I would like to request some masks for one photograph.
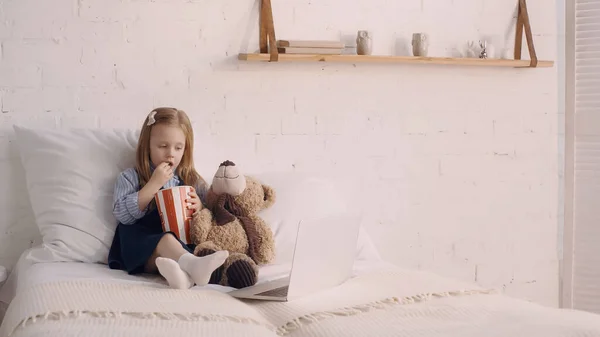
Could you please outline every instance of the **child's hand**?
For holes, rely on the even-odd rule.
[[[186,201],[186,202],[190,204],[188,205],[188,209],[192,209],[194,214],[195,213],[202,209],[202,204],[196,192],[192,188],[192,191],[188,193],[189,197]]]
[[[149,182],[159,189],[167,183],[174,176],[174,172],[169,163],[164,162],[157,166],[152,175]]]

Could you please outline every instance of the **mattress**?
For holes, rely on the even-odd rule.
[[[12,299],[20,292],[41,284],[48,283],[81,280],[92,280],[104,282],[123,284],[134,284],[144,286],[162,285],[167,286],[166,280],[159,275],[142,274],[138,275],[130,275],[123,271],[110,269],[107,265],[70,262],[42,263],[30,264],[22,258],[8,280],[0,290],[0,323],[2,323],[5,314]],[[290,265],[268,265],[262,267],[259,274],[258,283],[262,283],[272,279],[282,277],[289,273]],[[233,290],[233,288],[217,285],[208,285],[204,286],[195,286],[191,289],[210,289],[225,293]]]
[[[20,266],[11,276],[13,285],[2,289],[2,298],[13,301],[0,328],[0,337],[69,336],[163,336],[168,334],[178,336],[226,336],[355,337],[372,336],[436,337],[514,336],[575,337],[600,336],[600,317],[589,313],[549,308],[504,296],[491,289],[484,289],[472,284],[451,280],[429,273],[401,269],[381,261],[366,260],[355,262],[352,278],[338,287],[288,303],[238,300],[226,295],[232,288],[210,285],[184,290],[169,289],[162,277],[153,275],[132,276],[120,271],[110,270],[105,265],[77,263],[46,263]],[[270,265],[261,268],[259,283],[280,277],[289,272],[289,265]]]
[[[159,275],[144,274],[138,275],[130,275],[123,271],[110,269],[107,265],[72,262],[40,263],[32,263],[27,260],[29,250],[24,252],[3,286],[0,290],[0,323],[2,323],[5,313],[10,303],[17,294],[40,284],[58,282],[84,280],[90,280],[122,284],[133,284],[143,286],[163,285],[167,286],[166,280]],[[286,276],[290,272],[291,264],[274,264],[261,266],[257,283],[261,283]],[[371,270],[393,268],[392,264],[376,259],[369,260],[357,260],[353,268],[352,277]],[[211,284],[203,286],[194,286],[191,290],[209,289],[224,293],[235,290],[229,287]]]
[[[167,285],[166,281],[159,275],[144,274],[138,275],[130,275],[123,271],[110,269],[107,265],[101,264],[92,264],[72,262],[63,262],[61,263],[39,263],[33,265],[23,272],[19,279],[15,294],[21,290],[30,288],[41,283],[66,281],[75,280],[92,280],[115,283],[129,283],[143,285],[152,285],[156,284]],[[265,266],[261,271],[259,279],[261,283],[272,278],[280,276],[289,271],[289,267],[284,265],[275,265],[271,266]],[[224,292],[231,290],[231,288],[218,285],[207,285],[202,287],[196,286],[192,289],[208,288]]]
[[[159,275],[144,274],[138,275],[130,275],[123,271],[110,269],[107,265],[72,262],[58,262],[56,263],[38,263],[16,270],[17,275],[10,276],[19,281],[11,288],[2,289],[0,298],[8,303],[19,292],[43,283],[79,280],[91,280],[115,283],[145,285],[162,285],[167,286],[166,280]],[[291,264],[273,264],[261,266],[257,283],[262,283],[289,275]],[[390,268],[394,267],[385,261],[372,261],[356,261],[352,273],[353,277],[372,270]],[[194,286],[191,290],[208,289],[226,293],[234,289],[226,286],[208,284],[204,286]]]

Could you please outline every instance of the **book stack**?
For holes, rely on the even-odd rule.
[[[344,43],[340,41],[307,40],[278,40],[277,43],[278,52],[288,54],[318,54],[337,55],[342,54],[345,47]]]

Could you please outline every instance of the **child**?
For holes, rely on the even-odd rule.
[[[109,268],[125,270],[130,274],[147,273],[160,273],[167,281],[171,287],[178,289],[187,289],[194,285],[206,285],[213,271],[223,264],[228,255],[228,251],[220,251],[204,257],[198,257],[192,254],[194,246],[184,244],[171,232],[163,233],[160,217],[154,201],[154,196],[160,189],[183,185],[192,186],[194,190],[187,201],[194,212],[199,210],[206,192],[206,183],[194,168],[193,157],[193,131],[188,117],[183,111],[173,108],[157,108],[150,112],[143,124],[136,152],[136,167],[127,169],[119,175],[115,184],[113,213],[119,222],[108,257]]]

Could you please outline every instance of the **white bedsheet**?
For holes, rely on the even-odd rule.
[[[154,288],[158,285],[167,287],[166,281],[159,275],[142,274],[138,275],[130,275],[123,271],[110,269],[107,265],[99,264],[68,262],[40,263],[32,263],[25,258],[27,251],[22,256],[11,273],[8,280],[0,290],[0,327],[7,309],[11,302],[19,294],[41,285],[60,282],[81,281],[98,281],[109,284],[140,286],[150,289]],[[290,271],[291,265],[287,264],[267,265],[260,267],[258,283],[262,283],[274,279],[286,276]],[[357,260],[353,268],[352,277],[374,270],[393,268],[391,264],[377,260]],[[192,290],[199,291],[209,289],[224,293],[233,290],[233,288],[218,285],[194,286]],[[51,331],[56,328],[53,324],[41,323],[42,331]],[[265,332],[258,331],[259,336]],[[219,324],[215,322],[211,322],[212,325]]]
[[[152,285],[157,283],[166,285],[166,281],[159,275],[142,274],[138,275],[130,275],[123,271],[110,269],[108,265],[70,262],[40,263],[31,263],[26,260],[27,252],[25,252],[10,275],[7,281],[0,290],[0,321],[1,323],[6,308],[18,292],[28,289],[38,284],[59,281],[90,280],[95,280],[118,283],[128,283]],[[287,264],[261,266],[257,283],[262,283],[274,279],[282,277],[288,274],[291,266]],[[378,260],[357,260],[353,269],[353,276],[372,270],[393,267],[389,263]],[[233,288],[216,285],[207,285],[202,287],[196,285],[193,289],[209,288],[222,292],[227,292],[233,290]]]
[[[5,299],[12,299],[19,291],[30,288],[38,284],[59,281],[90,279],[109,282],[123,283],[150,284],[167,284],[165,280],[159,275],[142,274],[138,275],[130,275],[123,271],[110,269],[107,265],[70,262],[63,262],[59,263],[40,263],[34,264],[23,270],[18,271],[19,275],[15,276],[18,280],[16,288],[3,290]],[[290,268],[289,263],[284,265],[265,265],[260,268],[258,283],[262,283],[274,279],[282,277],[289,274]],[[385,268],[392,265],[379,261],[356,261],[353,271],[353,275],[357,275],[363,272],[377,268]],[[205,286],[196,286],[192,289],[209,288],[223,292],[227,292],[233,290],[233,288],[218,285],[207,285]]]
[[[353,279],[341,286],[316,296],[312,296],[289,303],[257,301],[239,302],[224,294],[231,289],[215,285],[195,287],[190,291],[170,291],[161,276],[143,275],[133,276],[121,271],[110,270],[107,266],[98,264],[67,263],[22,264],[13,275],[12,287],[3,288],[0,295],[5,300],[16,297],[12,307],[0,329],[0,335],[16,337],[50,336],[73,337],[83,335],[90,337],[97,336],[139,337],[160,336],[169,333],[180,336],[240,336],[339,337],[357,336],[450,337],[510,336],[579,337],[600,336],[600,316],[587,313],[548,308],[489,292],[473,285],[443,278],[432,274],[400,269],[381,261],[362,261],[355,262]],[[289,273],[289,265],[272,265],[261,268],[259,283]]]
[[[288,303],[259,301],[238,301],[221,292],[199,288],[192,290],[174,291],[152,280],[135,280],[109,277],[101,281],[95,277],[108,277],[105,269],[81,265],[73,272],[73,266],[51,264],[29,269],[30,275],[42,275],[56,267],[67,269],[69,277],[56,275],[21,286],[0,329],[0,336],[22,337],[53,336],[70,337],[83,336],[141,337],[170,335],[181,336],[236,336],[341,337],[394,336],[411,337],[479,337],[484,336],[509,337],[593,337],[600,336],[600,315],[549,308],[491,293],[486,290],[426,273],[400,269],[372,272],[358,272],[358,276],[338,287]]]
[[[21,274],[15,293],[41,283],[60,281],[90,279],[109,282],[123,283],[152,284],[160,283],[167,285],[166,281],[159,275],[142,274],[136,275],[130,275],[123,271],[110,269],[107,265],[69,262],[61,263],[43,263],[35,264],[30,267]],[[272,266],[265,266],[261,271],[259,277],[259,282],[263,282],[267,280],[284,274],[289,271],[289,267],[282,265],[274,265]],[[218,285],[208,285],[204,288],[211,288],[225,292],[231,290],[231,288]]]

